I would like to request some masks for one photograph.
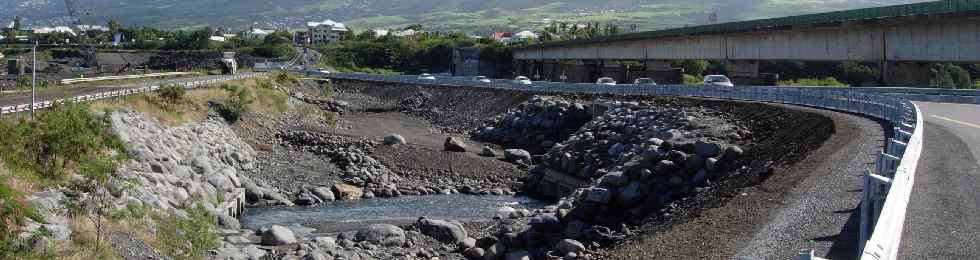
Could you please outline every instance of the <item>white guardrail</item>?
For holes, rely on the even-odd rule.
[[[633,85],[609,85],[535,82],[530,85],[517,84],[510,80],[496,80],[486,83],[460,77],[446,77],[433,80],[420,79],[415,76],[398,76],[353,73],[330,73],[326,78],[421,85],[464,86],[524,91],[600,94],[677,96],[682,97],[699,97],[780,103],[807,106],[862,114],[887,121],[894,129],[894,136],[888,139],[886,149],[881,152],[874,169],[865,170],[861,210],[861,220],[859,253],[861,259],[897,259],[906,211],[922,146],[923,132],[923,120],[918,107],[906,98],[882,94],[841,89],[764,87],[752,86],[727,87],[668,85],[645,86]],[[801,254],[801,259],[816,259],[811,250]]]
[[[241,74],[222,76],[205,80],[196,80],[192,79],[184,80],[174,80],[176,82],[153,85],[148,85],[143,87],[129,88],[124,89],[77,96],[69,98],[45,101],[40,101],[33,104],[34,109],[42,109],[51,107],[55,104],[69,102],[73,103],[94,101],[98,100],[146,93],[158,91],[162,85],[175,85],[182,86],[189,89],[215,84],[226,81],[243,79],[255,77],[262,74],[254,73],[245,73]],[[0,115],[11,114],[30,111],[32,105],[29,103],[24,104],[0,107]]]

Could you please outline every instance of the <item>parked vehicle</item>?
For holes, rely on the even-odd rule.
[[[418,79],[423,80],[436,80],[435,76],[431,75],[432,74],[423,73],[418,76]]]
[[[649,78],[639,78],[635,80],[633,84],[638,85],[657,85],[657,84],[653,79]]]
[[[477,76],[473,78],[473,80],[478,82],[485,83],[490,83],[492,82],[488,77],[484,76]]]
[[[532,83],[530,79],[524,76],[519,76],[515,78],[513,82],[516,84],[525,85],[531,85]]]
[[[704,77],[703,84],[709,86],[719,86],[732,87],[734,86],[730,79],[726,76],[722,75],[708,75]]]
[[[609,77],[602,77],[597,80],[596,84],[605,85],[616,85],[617,83],[615,80]]]

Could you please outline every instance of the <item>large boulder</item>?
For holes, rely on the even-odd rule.
[[[387,145],[402,145],[406,144],[406,142],[405,138],[400,135],[396,134],[391,134],[391,135],[384,137],[383,142]]]
[[[337,196],[339,200],[359,200],[363,195],[363,189],[359,187],[353,185],[345,184],[335,184],[333,187],[333,191]]]
[[[453,222],[444,220],[423,219],[418,222],[418,226],[421,232],[426,235],[434,238],[442,243],[451,244],[455,244],[460,242],[467,238],[467,232],[463,226],[463,225],[457,222]]]
[[[562,255],[567,255],[570,253],[578,253],[585,250],[585,246],[581,242],[571,239],[562,239],[556,246],[556,247]]]
[[[505,158],[505,160],[513,162],[519,161],[530,162],[531,160],[531,155],[528,151],[520,149],[507,149],[504,154]]]
[[[507,253],[505,257],[505,260],[531,260],[531,256],[529,252],[525,250],[515,250]]]
[[[444,149],[445,151],[456,152],[466,152],[467,147],[465,143],[457,138],[453,137],[447,137],[444,144]]]
[[[694,153],[702,157],[710,157],[717,156],[722,151],[722,147],[720,144],[707,142],[699,140],[694,144]]]
[[[333,201],[335,200],[335,196],[333,192],[332,192],[330,188],[324,187],[320,186],[322,187],[317,187],[313,189],[312,188],[312,193],[318,197],[321,201],[328,202]]]
[[[495,150],[488,146],[484,146],[481,151],[480,155],[486,157],[496,157],[497,155]]]
[[[288,228],[278,225],[274,225],[266,231],[262,233],[262,244],[269,246],[275,246],[293,244],[298,242],[298,241],[293,232]]]
[[[388,247],[397,247],[406,243],[406,236],[404,230],[396,226],[388,224],[373,224],[359,230],[355,235],[355,241],[364,241]]]

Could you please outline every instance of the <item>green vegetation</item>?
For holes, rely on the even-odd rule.
[[[830,77],[819,79],[802,79],[784,80],[780,80],[777,85],[786,86],[828,86],[845,87],[850,85],[839,82],[836,78]]]
[[[186,92],[186,88],[176,85],[169,85],[162,87],[159,91],[159,95],[164,101],[168,103],[175,104],[183,100],[184,96]]]
[[[122,142],[108,131],[111,126],[108,115],[98,116],[91,114],[86,104],[59,104],[48,110],[38,112],[36,121],[22,121],[4,120],[0,121],[0,153],[9,168],[14,171],[27,171],[47,180],[59,182],[67,178],[69,170],[102,168],[90,164],[101,163],[106,158],[105,151],[110,150],[123,150]],[[101,174],[94,171],[92,174]]]
[[[187,213],[187,218],[174,214],[168,214],[156,213],[152,215],[157,224],[156,239],[162,244],[160,249],[166,254],[177,259],[204,259],[203,252],[208,249],[215,248],[219,242],[220,236],[217,230],[215,218],[203,206],[197,205],[182,209]]]
[[[248,105],[253,102],[252,96],[249,90],[238,85],[223,85],[221,88],[225,90],[228,94],[228,96],[225,101],[218,106],[217,110],[220,115],[226,120],[233,123],[238,121],[242,116],[242,115],[248,111]]]
[[[89,108],[83,104],[60,104],[50,109],[37,112],[36,121],[0,119],[0,155],[3,163],[0,169],[9,173],[0,174],[0,218],[4,223],[0,231],[0,258],[35,258],[39,253],[23,248],[13,248],[15,227],[21,225],[26,218],[40,220],[36,213],[24,204],[22,193],[49,186],[64,185],[73,173],[80,175],[92,182],[89,191],[98,190],[108,192],[104,185],[115,168],[114,159],[110,154],[112,150],[123,151],[122,142],[109,132],[110,124],[107,116],[97,116],[88,112]],[[93,204],[86,200],[71,200],[78,208],[93,209],[87,213],[105,209],[104,204]],[[9,184],[16,183],[16,187]]]
[[[936,64],[932,66],[931,71],[932,84],[941,87],[964,89],[971,89],[975,88],[975,84],[971,78],[970,72],[959,66],[951,64]]]
[[[689,74],[683,74],[682,84],[685,85],[698,85],[702,84],[702,79],[697,76]]]
[[[339,71],[391,74],[397,71],[414,74],[421,73],[438,73],[450,71],[452,61],[453,49],[459,47],[469,47],[481,49],[481,57],[502,64],[510,64],[512,57],[511,53],[506,46],[486,39],[477,40],[460,33],[425,33],[411,37],[396,37],[391,35],[374,38],[371,32],[367,31],[336,43],[319,45],[314,47],[325,57],[321,61],[322,66],[335,68]]]

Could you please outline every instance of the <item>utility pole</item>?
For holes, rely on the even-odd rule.
[[[34,120],[34,113],[36,101],[36,72],[37,60],[36,53],[38,45],[38,41],[35,41],[35,45],[32,48],[32,54],[33,58],[32,65],[32,78],[31,101],[30,110],[31,112],[31,120]]]

